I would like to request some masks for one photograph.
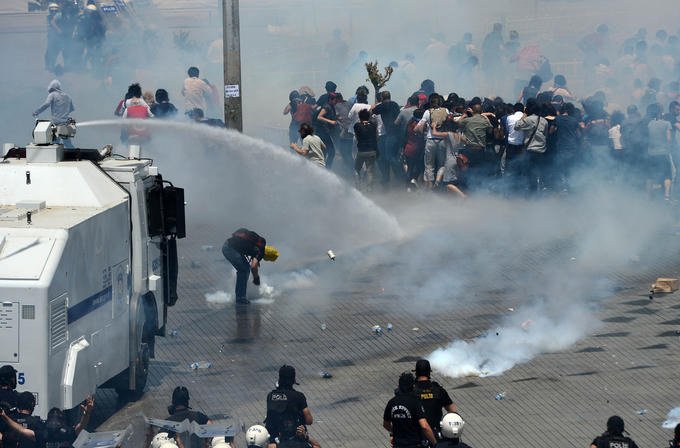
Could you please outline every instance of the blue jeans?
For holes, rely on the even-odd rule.
[[[246,298],[247,285],[250,273],[250,264],[244,255],[235,250],[225,243],[222,248],[222,252],[224,256],[233,266],[236,269],[237,275],[235,290],[236,300],[241,300]]]

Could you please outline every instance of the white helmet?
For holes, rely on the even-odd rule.
[[[156,434],[152,440],[149,448],[178,448],[174,438],[168,438],[168,433],[164,432],[159,432],[161,433]]]
[[[461,437],[462,431],[465,423],[460,415],[456,413],[447,413],[442,419],[440,423],[441,431],[443,437],[449,439],[456,439]]]
[[[267,430],[264,426],[260,425],[252,425],[246,432],[246,442],[248,447],[256,447],[265,448],[269,441],[269,434]]]
[[[212,441],[211,442],[211,448],[231,448],[230,442],[226,442],[226,441],[224,436],[221,436],[217,437],[213,437]]]

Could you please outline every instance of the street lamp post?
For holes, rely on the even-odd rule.
[[[227,128],[234,129],[242,132],[243,128],[242,113],[242,102],[241,97],[243,93],[241,85],[240,31],[239,16],[239,0],[222,0],[223,14],[223,53],[224,75],[224,120]]]

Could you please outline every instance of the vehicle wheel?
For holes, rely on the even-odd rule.
[[[149,349],[147,343],[141,343],[139,349],[137,356],[135,360],[135,382],[136,386],[134,390],[129,389],[125,386],[115,389],[120,399],[124,401],[138,401],[143,395],[148,378],[149,364]],[[129,368],[122,378],[122,384],[128,385],[129,373]]]

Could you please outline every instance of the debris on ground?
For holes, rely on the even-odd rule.
[[[202,245],[201,248],[202,251],[212,251],[214,248],[214,246],[212,245]]]
[[[495,395],[495,400],[500,401],[504,399],[506,395],[506,393],[507,392],[503,391],[498,393]]]
[[[651,285],[650,293],[670,293],[675,291],[679,289],[680,283],[678,279],[674,278],[657,278],[656,282]]]
[[[372,331],[376,334],[380,335],[383,334],[383,330],[381,326],[379,325],[375,325],[372,327]]]
[[[327,253],[327,255],[331,261],[335,261],[336,256],[333,250],[328,250]]]
[[[323,331],[325,331],[327,327],[327,325],[325,322],[320,325],[320,329]]]
[[[198,361],[190,364],[190,368],[193,370],[203,369],[207,369],[212,367],[212,363],[207,361]]]
[[[388,332],[391,332],[393,330],[393,326],[392,323],[387,323],[386,328]]]
[[[320,376],[325,379],[329,379],[332,378],[332,374],[324,370],[321,370],[320,372]]]

